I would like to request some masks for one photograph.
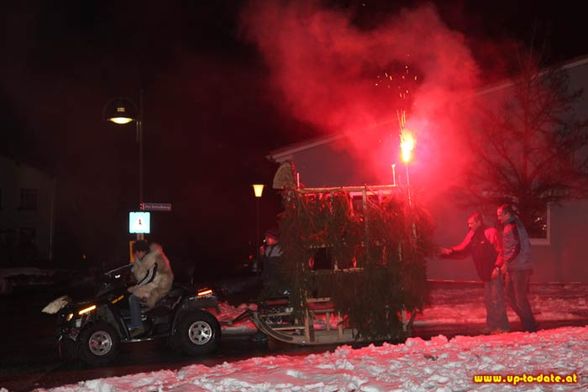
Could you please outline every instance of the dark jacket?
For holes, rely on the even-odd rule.
[[[503,259],[508,271],[513,271],[528,270],[532,269],[532,265],[530,255],[530,243],[528,234],[522,222],[517,218],[513,218],[503,226]]]
[[[458,245],[450,248],[452,252],[449,256],[463,257],[469,254],[471,255],[479,277],[483,281],[490,281],[493,269],[502,265],[502,246],[498,232],[494,227],[482,226],[475,231],[469,230],[463,241]]]
[[[264,248],[264,256],[261,257],[262,267],[262,271],[261,275],[265,293],[268,297],[277,296],[281,296],[287,288],[287,275],[282,259],[281,261],[282,251],[279,244],[274,245],[266,245]]]

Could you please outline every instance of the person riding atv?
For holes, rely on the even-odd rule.
[[[218,310],[218,300],[211,289],[198,289],[176,283],[172,285],[166,294],[159,294],[155,297],[143,296],[141,285],[129,285],[135,262],[115,269],[102,274],[100,287],[95,295],[86,300],[74,301],[68,296],[63,296],[53,301],[43,309],[44,313],[57,314],[57,338],[60,357],[67,360],[80,360],[92,366],[108,364],[117,356],[121,343],[135,342],[158,339],[169,339],[171,347],[190,355],[206,354],[216,349],[222,336],[219,322],[213,314]],[[145,306],[139,302],[139,319],[143,328],[142,335],[133,335],[131,315],[129,305],[132,295],[144,299],[153,306]],[[152,251],[142,258],[145,265],[147,257]],[[157,269],[164,268],[156,261]]]
[[[133,243],[134,262],[131,269],[136,280],[137,284],[127,289],[131,294],[129,297],[129,303],[131,318],[130,328],[132,337],[137,337],[144,333],[145,329],[141,321],[141,303],[146,304],[149,309],[153,309],[158,301],[168,294],[171,289],[174,277],[169,262],[160,245],[156,243],[149,244],[144,240],[138,240]]]

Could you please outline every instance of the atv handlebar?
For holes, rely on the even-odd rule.
[[[131,282],[130,271],[133,264],[129,264],[104,272],[101,278],[99,278],[99,283],[98,287],[97,296],[100,296],[114,289],[121,288],[125,288],[129,286]]]
[[[130,269],[132,266],[132,264],[127,264],[109,271],[104,272],[104,275],[111,277],[115,274],[120,273],[127,272],[124,270]]]

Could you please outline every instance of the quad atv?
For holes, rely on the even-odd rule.
[[[131,336],[129,327],[130,315],[128,298],[130,294],[127,290],[129,279],[130,266],[125,266],[105,273],[99,289],[95,296],[89,300],[76,302],[65,296],[56,299],[44,308],[43,312],[57,315],[58,328],[57,335],[60,358],[67,360],[80,360],[92,366],[109,364],[117,356],[121,343],[138,342],[157,339],[168,339],[173,347],[189,355],[197,355],[206,354],[216,349],[221,337],[221,330],[218,320],[209,312],[218,307],[217,299],[212,290],[208,289],[198,290],[175,284],[167,296],[161,299],[153,309],[142,308],[142,317],[145,333],[135,338]]]

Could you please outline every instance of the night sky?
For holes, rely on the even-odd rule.
[[[2,52],[0,59],[0,97],[2,116],[0,153],[48,171],[57,178],[56,264],[65,265],[109,265],[125,259],[127,247],[127,212],[138,207],[138,153],[133,125],[116,126],[103,121],[104,106],[113,97],[124,96],[137,101],[142,88],[144,101],[145,201],[173,203],[173,213],[152,213],[152,239],[161,242],[173,258],[195,262],[202,274],[227,271],[240,264],[255,247],[255,202],[250,184],[261,182],[270,185],[276,166],[264,158],[272,149],[324,134],[328,131],[290,112],[271,83],[271,68],[252,39],[243,20],[244,9],[255,9],[250,2],[237,0],[147,1],[124,1],[88,0],[1,2]],[[438,14],[449,29],[461,32],[487,83],[500,79],[514,68],[513,50],[518,47],[541,47],[549,64],[588,54],[582,13],[573,7],[561,8],[526,2],[499,1],[495,2],[439,1]],[[344,14],[353,28],[368,32],[401,12],[418,6],[418,1],[348,1],[298,2]],[[275,215],[279,210],[279,197],[267,189],[261,202],[262,228],[276,226]]]

